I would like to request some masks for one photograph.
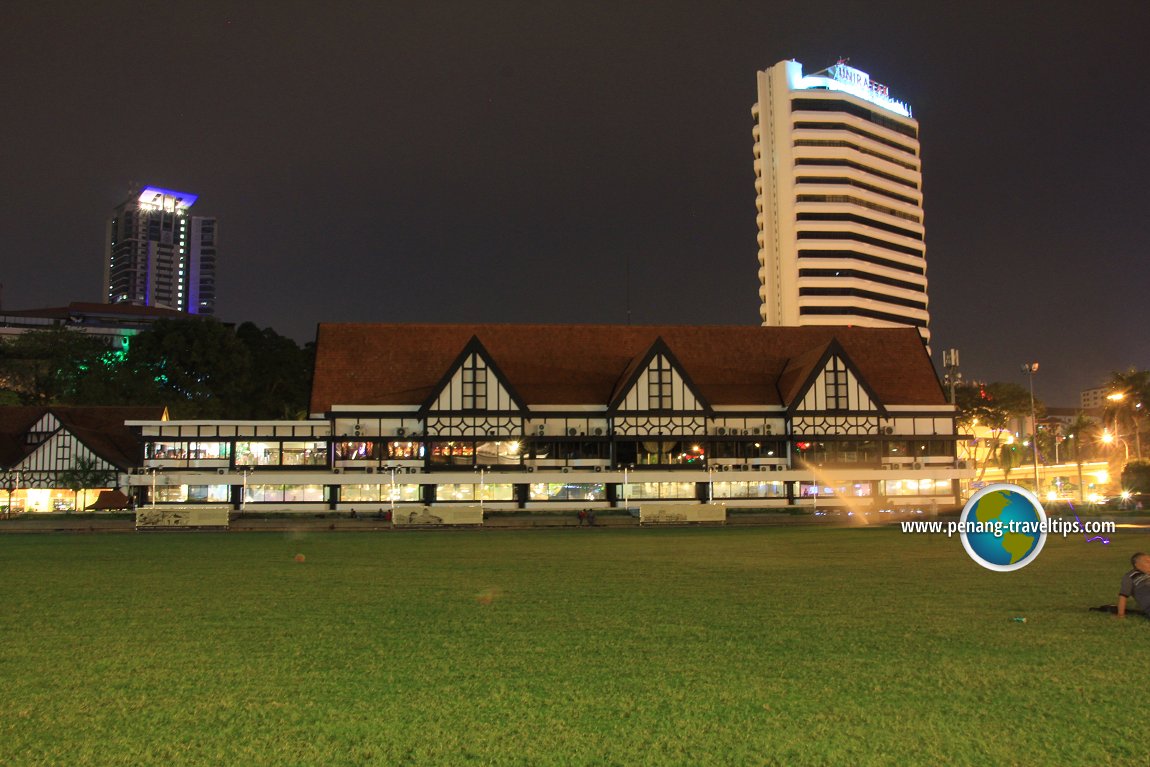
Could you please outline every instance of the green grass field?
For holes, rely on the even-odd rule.
[[[1130,552],[1150,545],[1145,531],[1119,531],[1110,546],[1051,537],[1036,563],[1014,573],[992,573],[971,562],[956,538],[903,535],[896,530],[795,528],[282,534],[0,535],[0,765],[276,765],[507,764],[511,765],[962,764],[1147,764],[1146,746],[1138,717],[1146,687],[1150,622],[1091,614],[1086,606],[1113,601]]]

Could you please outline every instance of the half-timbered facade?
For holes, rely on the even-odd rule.
[[[164,419],[163,407],[2,407],[0,414],[0,505],[15,512],[73,511],[97,498],[100,491],[119,487],[121,476],[142,464],[141,442],[124,422],[135,419]]]
[[[956,457],[955,417],[915,329],[540,325],[386,325],[324,324],[319,327],[310,420],[295,422],[132,422],[146,446],[144,464],[129,480],[143,499],[163,503],[226,502],[269,510],[320,508],[367,511],[404,505],[483,504],[492,510],[632,506],[646,502],[718,502],[733,506],[838,505],[869,507],[956,503],[959,479],[970,475]]]

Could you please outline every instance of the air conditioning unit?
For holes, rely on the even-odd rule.
[[[882,428],[882,430],[881,430],[883,434],[890,435],[894,433],[893,427],[889,426],[887,426]]]
[[[773,433],[772,426],[768,425],[766,426],[765,427],[765,434],[770,435]]]
[[[565,474],[570,473],[571,469],[569,466],[564,466],[562,467],[561,468],[561,472]]]
[[[774,467],[769,465],[764,464],[759,466],[759,470],[763,472],[772,471],[774,470]]]
[[[745,436],[749,435],[749,430],[747,429],[743,429],[741,433]]]
[[[536,467],[533,465],[527,465],[525,468],[527,472],[531,473],[536,471]]]
[[[572,427],[567,430],[567,435],[572,437],[576,436],[580,433],[577,428]]]
[[[957,461],[957,469],[964,470],[968,468],[967,461],[963,460]]]
[[[915,470],[920,470],[923,468],[923,464],[919,463],[920,462],[916,462],[912,464],[912,468]]]
[[[226,474],[228,470],[224,468],[217,468],[217,472],[216,470],[217,475],[224,475]]]
[[[343,469],[338,467],[334,468],[333,469],[333,473],[338,475],[343,473]]]
[[[602,436],[604,432],[604,430],[600,427],[595,427],[592,433],[596,436]]]
[[[751,432],[755,435],[759,435],[763,432],[762,431],[761,427],[754,427]]]
[[[138,467],[134,469],[134,473],[138,475],[145,475],[149,473],[148,469],[144,467]]]
[[[727,431],[728,430],[724,427],[719,427],[717,430],[717,434],[721,436],[722,436],[726,435]]]
[[[594,467],[594,471],[597,472],[601,473],[603,471],[603,467],[598,465]]]
[[[357,422],[354,427],[354,434],[357,438],[362,435],[362,430],[361,425]]]
[[[396,434],[398,437],[402,437],[406,436],[406,429],[401,427],[396,430]]]
[[[731,465],[729,464],[724,464],[720,467],[722,471],[726,472],[731,470]]]
[[[366,468],[366,473],[369,474],[374,474],[377,472],[377,468],[373,466],[370,466]]]
[[[747,464],[743,464],[738,468],[743,471],[749,471],[751,467]]]
[[[774,471],[785,471],[787,468],[787,466],[782,464],[777,464],[772,467]]]
[[[538,424],[536,428],[536,432],[538,436],[543,436],[545,433],[545,424]]]

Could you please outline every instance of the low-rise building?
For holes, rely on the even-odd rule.
[[[117,488],[124,476],[143,464],[142,443],[125,422],[143,419],[161,421],[166,416],[164,407],[0,407],[0,506],[13,512],[77,511],[98,498],[100,491]]]
[[[144,420],[130,422],[145,444],[143,465],[127,480],[146,503],[226,502],[266,510],[324,509],[370,511],[405,505],[483,504],[488,509],[541,509],[631,507],[645,502],[698,503],[710,501],[736,506],[845,505],[866,508],[958,502],[958,480],[973,475],[956,460],[955,409],[947,402],[920,335],[915,328],[622,326],[600,325],[441,325],[321,324],[317,336],[317,356],[309,420],[292,422],[178,421]]]

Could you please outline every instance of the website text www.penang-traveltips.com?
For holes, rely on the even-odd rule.
[[[901,532],[920,534],[945,534],[948,538],[958,534],[991,534],[999,538],[1008,533],[1020,533],[1026,535],[1035,535],[1043,533],[1059,535],[1065,538],[1074,535],[1110,534],[1115,532],[1116,528],[1114,521],[1092,521],[1080,522],[1076,520],[1050,519],[1044,521],[994,520],[984,522],[971,520],[963,521],[922,520],[902,521],[900,525]]]

